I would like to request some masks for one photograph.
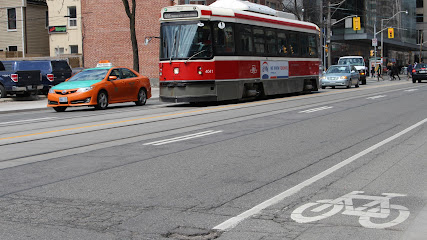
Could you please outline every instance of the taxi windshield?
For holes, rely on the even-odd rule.
[[[81,72],[78,73],[69,79],[68,81],[80,81],[97,80],[101,80],[105,78],[107,73],[108,73],[109,69],[88,69],[90,70],[85,70]]]
[[[201,58],[208,58],[212,57],[212,37],[211,28],[209,22],[188,22],[184,23],[163,23],[161,26],[161,32],[162,40],[160,50],[160,59],[169,59],[167,60],[176,59]]]

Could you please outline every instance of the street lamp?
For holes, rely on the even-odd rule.
[[[404,11],[400,11],[395,14],[391,17],[389,18],[381,19],[381,64],[385,65],[384,64],[383,59],[383,53],[384,49],[383,42],[383,27],[384,29],[383,24],[384,26],[383,21],[386,20],[387,20],[387,23],[392,19],[398,15],[398,14],[402,13],[406,13],[406,15],[408,15],[408,11],[406,10]]]

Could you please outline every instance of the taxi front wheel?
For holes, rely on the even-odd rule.
[[[139,106],[145,105],[147,99],[147,95],[145,89],[141,88],[138,93],[138,100],[136,101],[135,102],[136,105]]]
[[[107,108],[108,104],[108,96],[106,92],[105,91],[101,91],[98,93],[97,100],[97,105],[95,105],[95,109],[101,110],[105,110]]]

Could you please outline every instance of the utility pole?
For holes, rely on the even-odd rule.
[[[321,56],[320,54],[322,61],[322,70],[323,72],[325,68],[325,64],[327,64],[323,61],[322,54],[324,57],[325,52],[324,51],[324,36],[323,30],[324,32],[323,15],[323,0],[319,0],[319,11],[320,15],[319,24],[321,29],[320,34],[321,47]]]
[[[331,14],[330,1],[332,0],[327,0],[327,29],[326,33],[327,38],[326,42],[328,45],[328,63],[327,68],[329,68],[331,66],[332,62],[331,55],[332,57],[332,52],[331,35]]]
[[[420,39],[420,48],[419,59],[419,63],[423,62],[422,61],[422,52],[423,38],[423,32],[420,31],[421,35],[420,33],[421,36],[420,37],[421,41]]]

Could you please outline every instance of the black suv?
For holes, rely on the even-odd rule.
[[[42,76],[42,80],[43,88],[41,91],[42,94],[47,94],[50,88],[51,87],[65,81],[66,79],[71,77],[72,73],[72,69],[71,68],[66,60],[26,60],[17,62],[18,65],[23,64],[19,69],[26,70],[40,70]]]

